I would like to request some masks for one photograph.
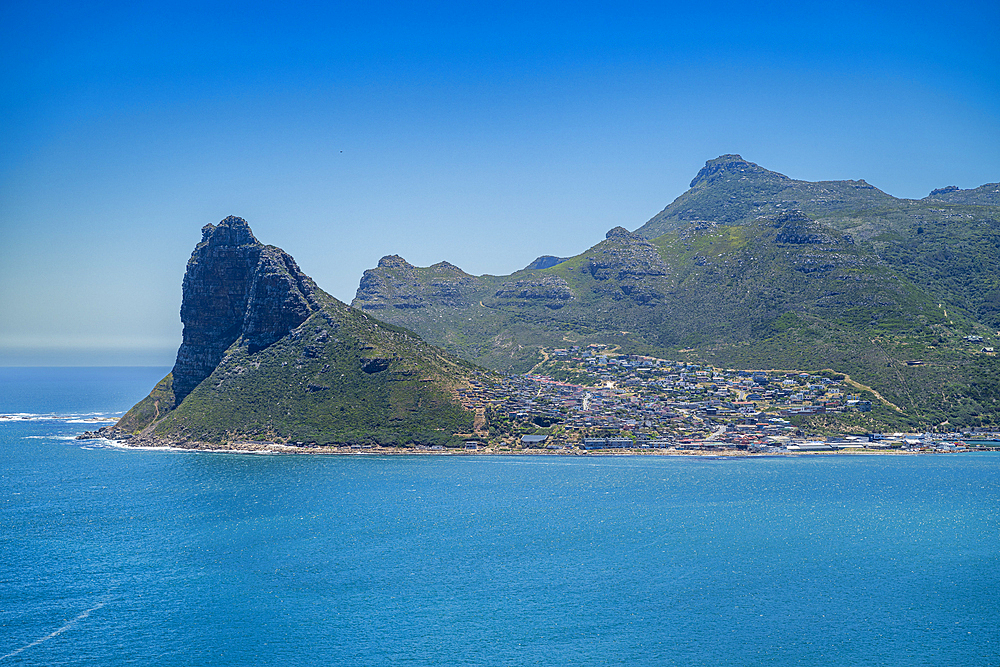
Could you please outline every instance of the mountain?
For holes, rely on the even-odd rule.
[[[862,180],[808,182],[793,179],[745,160],[740,155],[724,155],[708,162],[692,181],[688,190],[635,232],[643,238],[653,238],[693,222],[708,221],[724,224],[738,224],[762,216],[774,215],[791,210],[798,210],[814,218],[841,212],[875,211],[893,206],[898,200]]]
[[[934,190],[922,201],[981,206],[1000,206],[1000,183],[989,183],[974,189],[963,190],[954,185]]]
[[[458,395],[481,375],[474,367],[429,345],[409,331],[377,321],[324,293],[281,248],[260,244],[244,219],[229,216],[217,225],[207,225],[189,261],[183,283],[181,318],[184,325],[183,338],[172,372],[103,435],[146,443],[206,446],[261,442],[324,444],[442,444],[456,432],[471,432],[475,415],[462,406]]]
[[[1000,210],[996,184],[966,191],[946,187],[921,200],[896,199],[863,181],[797,181],[729,154],[708,162],[692,182],[690,189],[633,233],[619,226],[586,252],[540,269],[533,265],[507,276],[473,276],[446,262],[426,268],[414,267],[398,256],[387,257],[363,276],[353,305],[383,320],[404,326],[459,356],[491,368],[523,372],[541,360],[538,348],[599,343],[618,345],[624,351],[744,368],[815,370],[831,368],[879,391],[898,411],[891,426],[924,428],[1000,422],[1000,369],[996,357],[984,352],[1000,324]]]
[[[928,197],[920,200],[895,199],[861,180],[811,182],[794,180],[746,161],[737,155],[725,155],[708,162],[691,183],[691,188],[635,232],[648,240],[702,221],[739,225],[797,210],[820,226],[848,234],[863,247],[938,300],[959,309],[992,329],[1000,329],[1000,276],[995,258],[1000,255],[1000,184],[992,183],[968,191],[951,186],[932,191]]]

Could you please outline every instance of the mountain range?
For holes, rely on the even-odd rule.
[[[597,343],[616,345],[623,351],[738,368],[808,370],[832,369],[874,389],[893,410],[888,426],[929,429],[987,425],[1000,422],[1000,365],[991,350],[1000,333],[1000,186],[997,182],[968,190],[944,186],[920,200],[898,199],[861,180],[809,182],[790,178],[730,154],[708,161],[683,194],[634,231],[616,226],[603,240],[574,258],[546,256],[507,276],[472,275],[447,262],[416,268],[397,255],[388,255],[363,275],[352,306],[380,320],[407,328],[458,357],[494,370],[524,373],[542,360],[540,349]]]

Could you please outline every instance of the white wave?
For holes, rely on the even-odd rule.
[[[81,448],[90,450],[93,449],[135,449],[134,447],[130,448],[122,443],[116,441],[103,438],[96,438],[94,439],[90,439],[80,442],[87,443]]]
[[[58,421],[66,423],[101,424],[115,422],[119,419],[122,413],[102,413],[74,413],[64,414],[50,413],[46,414],[32,413],[10,413],[0,414],[0,422],[51,421]]]
[[[60,628],[43,637],[38,639],[7,654],[0,657],[1,660],[16,656],[24,651],[55,637],[72,628],[80,621],[87,618],[92,612],[104,606],[103,602],[98,604],[80,614]]]
[[[118,441],[102,438],[97,438],[80,442],[87,443],[80,448],[89,450],[102,449],[114,449],[140,451],[171,451],[184,452],[199,451],[182,448],[166,446],[141,446],[131,445],[124,441]]]
[[[302,453],[296,448],[289,447],[286,451],[278,450],[209,449],[198,449],[163,445],[159,446],[139,445],[133,445],[125,441],[115,441],[101,438],[87,441],[86,449],[109,448],[137,451],[162,451],[175,452],[196,455],[213,455],[232,454],[262,456],[274,456],[286,455],[290,452]],[[378,456],[374,452],[372,456]]]
[[[58,435],[32,435],[28,436],[24,436],[25,439],[32,439],[55,440],[61,440],[72,441],[76,440],[76,436]]]
[[[52,419],[56,419],[56,415],[44,415],[32,413],[15,413],[0,415],[0,422],[32,421]]]

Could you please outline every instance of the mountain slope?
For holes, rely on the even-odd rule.
[[[376,321],[327,295],[281,249],[260,244],[242,218],[228,217],[217,225],[208,225],[189,262],[184,280],[181,313],[185,333],[173,371],[106,433],[111,437],[131,437],[134,441],[190,445],[194,443],[280,442],[330,444],[355,443],[393,444],[446,442],[455,432],[471,432],[474,415],[459,404],[458,393],[479,373],[472,366],[434,348],[408,331]]]
[[[687,192],[633,234],[619,227],[587,252],[543,269],[524,269],[508,276],[472,276],[447,263],[420,269],[393,255],[365,273],[353,305],[384,319],[407,327],[460,356],[494,368],[523,371],[537,363],[539,346],[560,347],[593,342],[620,345],[623,350],[675,358],[700,359],[724,366],[800,369],[834,368],[876,388],[904,410],[898,423],[931,426],[945,422],[968,424],[997,419],[997,357],[985,355],[965,336],[983,336],[988,347],[1000,300],[1000,270],[990,257],[1000,256],[1000,207],[896,199],[861,181],[811,183],[794,180],[729,155],[707,163]],[[990,186],[967,192],[974,201],[988,201]],[[948,192],[956,202],[967,197]]]
[[[773,216],[796,209],[818,224],[850,235],[854,240],[937,299],[992,328],[1000,328],[1000,276],[995,258],[1000,254],[1000,184],[994,183],[965,191],[953,186],[935,190],[922,200],[895,199],[861,180],[812,182],[794,180],[746,161],[737,155],[725,155],[708,162],[691,183],[691,188],[635,232],[649,240],[697,221],[744,225],[761,216]]]
[[[791,210],[798,210],[812,217],[849,212],[874,211],[894,206],[899,200],[860,180],[810,182],[795,180],[747,161],[738,155],[724,155],[708,162],[692,181],[688,190],[635,232],[642,237],[650,239],[694,221],[710,221],[718,223],[740,223],[758,216],[774,215]]]

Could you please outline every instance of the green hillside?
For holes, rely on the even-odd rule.
[[[998,423],[1000,372],[995,356],[980,351],[996,343],[1000,271],[991,257],[1000,256],[1000,206],[967,204],[994,200],[996,187],[940,193],[921,201],[895,199],[861,181],[811,183],[789,179],[732,155],[708,162],[687,192],[633,234],[619,227],[587,252],[541,270],[524,269],[509,276],[472,276],[447,263],[417,269],[394,255],[364,274],[354,305],[380,318],[407,327],[456,354],[493,368],[523,372],[541,360],[536,349],[602,342],[633,352],[710,362],[718,366],[807,370],[833,369],[879,391],[893,407],[887,425],[921,428]]]

